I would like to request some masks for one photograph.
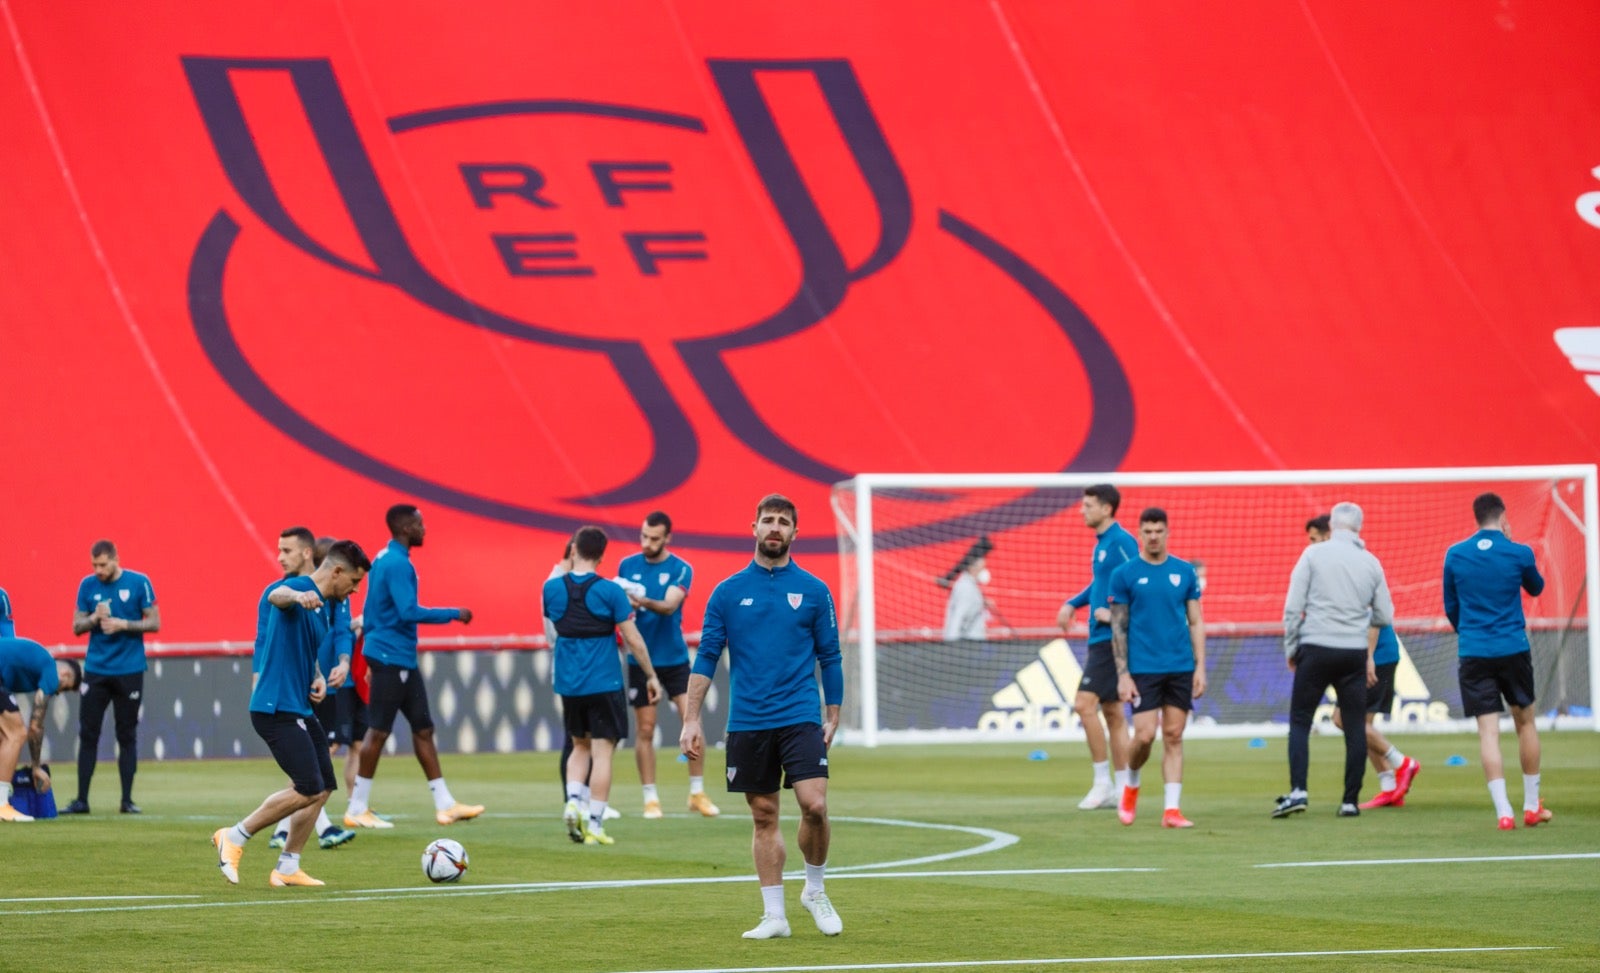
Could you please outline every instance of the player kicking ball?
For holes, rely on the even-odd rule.
[[[1188,828],[1194,826],[1180,811],[1183,760],[1182,739],[1193,700],[1205,694],[1205,638],[1198,580],[1191,564],[1167,553],[1168,519],[1165,510],[1149,507],[1139,515],[1140,558],[1125,563],[1112,574],[1109,585],[1113,653],[1117,668],[1120,699],[1133,704],[1134,737],[1129,759],[1129,783],[1123,789],[1118,809],[1119,821],[1130,826],[1135,819],[1141,769],[1149,757],[1159,727],[1163,744],[1162,770],[1165,784],[1163,828]]]

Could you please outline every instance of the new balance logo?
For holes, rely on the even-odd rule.
[[[740,601],[740,606],[749,606],[753,605],[753,597],[746,597]]]
[[[1073,729],[1080,725],[1071,704],[1084,673],[1064,638],[1057,638],[1041,647],[1038,659],[1022,667],[1009,685],[994,693],[991,700],[993,709],[979,716],[978,729],[1006,733],[1025,731]]]

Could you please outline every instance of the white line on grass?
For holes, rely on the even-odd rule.
[[[1211,960],[1269,959],[1276,960],[1295,958],[1377,956],[1535,951],[1556,949],[1548,946],[1491,946],[1487,947],[1447,947],[1435,948],[1218,953],[1010,959],[775,966],[758,966],[641,971],[635,973],[823,973],[837,971],[915,969],[937,969],[1149,962],[1189,962]]]
[[[135,900],[133,901],[176,899],[192,899],[202,897],[194,894],[171,894],[169,895],[119,895],[85,896],[35,897],[23,898],[0,898],[0,904],[15,903],[95,901]]]
[[[1419,858],[1360,860],[1337,860],[1270,863],[1256,864],[1254,868],[1297,868],[1363,866],[1458,863],[1587,859],[1600,858],[1600,853],[1558,853],[1555,854]]]

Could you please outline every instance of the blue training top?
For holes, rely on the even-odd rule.
[[[719,584],[708,598],[700,643],[692,672],[712,678],[725,647],[729,653],[730,691],[727,731],[763,730],[821,721],[821,702],[831,706],[843,703],[843,671],[835,605],[826,584],[791,561],[781,568],[769,569],[753,562]],[[820,702],[816,682],[819,666],[822,689]]]
[[[648,649],[654,667],[686,665],[689,661],[687,644],[682,631],[682,603],[672,614],[661,614],[644,608],[636,612],[635,623]],[[618,575],[644,585],[646,598],[662,600],[670,587],[681,587],[687,595],[692,585],[693,569],[688,562],[670,553],[659,563],[650,563],[641,552],[624,558],[619,564]],[[638,663],[629,652],[628,664],[637,667]]]
[[[1092,579],[1090,584],[1067,602],[1075,608],[1090,607],[1089,632],[1089,645],[1111,640],[1111,629],[1108,623],[1102,622],[1094,617],[1094,609],[1107,606],[1109,602],[1109,581],[1113,572],[1124,564],[1139,559],[1139,545],[1137,539],[1117,522],[1113,523],[1098,536],[1092,556]]]
[[[368,592],[365,604],[364,654],[368,660],[405,668],[417,669],[417,624],[444,624],[459,619],[460,611],[456,608],[426,608],[418,605],[417,576],[405,544],[392,539],[372,560],[372,566],[367,579]]]
[[[12,607],[8,593],[0,587],[0,638],[9,638],[15,636],[15,630]]]
[[[47,696],[59,692],[59,676],[54,658],[41,644],[31,639],[11,637],[0,637],[0,685],[5,693],[30,693],[42,690]]]
[[[264,632],[258,633],[261,661],[258,680],[250,698],[249,711],[263,713],[287,713],[303,716],[311,715],[312,711],[309,695],[315,672],[316,653],[328,630],[327,599],[321,609],[306,609],[296,604],[281,609],[270,605]],[[286,586],[297,591],[317,591],[310,576],[297,576],[283,580],[272,587]]]
[[[1194,671],[1196,665],[1187,617],[1187,601],[1201,598],[1196,576],[1189,562],[1169,555],[1159,563],[1151,563],[1139,557],[1118,568],[1112,575],[1109,585],[1110,601],[1129,606],[1128,663],[1130,673],[1145,674]]]
[[[1458,652],[1461,657],[1499,657],[1530,651],[1519,589],[1535,597],[1543,591],[1544,580],[1537,569],[1532,547],[1512,541],[1498,529],[1481,529],[1467,539],[1449,547],[1443,565],[1443,601],[1447,617],[1458,634]]]
[[[594,578],[582,600],[590,615],[598,621],[612,623],[612,632],[603,636],[581,637],[557,636],[554,658],[554,690],[560,696],[583,696],[622,690],[623,684],[614,626],[634,616],[634,610],[622,588],[609,579],[595,577],[593,572],[567,574],[547,580],[543,588],[543,615],[558,624],[568,610],[567,578],[576,586]]]
[[[326,603],[329,619],[329,631],[318,648],[318,667],[326,677],[339,662],[339,655],[350,656],[353,665],[354,635],[351,627],[352,611],[349,598]],[[345,681],[339,688],[352,685],[348,672]],[[328,687],[331,693],[335,687]]]
[[[1373,660],[1375,665],[1398,664],[1400,656],[1400,647],[1399,640],[1392,626],[1382,626],[1379,630],[1377,642],[1374,651]]]
[[[109,602],[112,617],[135,621],[142,619],[144,609],[156,606],[156,598],[149,578],[136,571],[123,569],[117,579],[105,584],[94,574],[87,575],[80,584],[77,596],[77,610],[92,613],[101,601]],[[143,672],[147,669],[142,632],[103,633],[97,626],[90,630],[87,653],[83,668],[88,672],[103,675],[124,675]]]

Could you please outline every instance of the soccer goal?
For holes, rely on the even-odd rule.
[[[843,737],[872,747],[882,742],[1064,739],[1082,734],[1072,703],[1081,676],[1088,612],[1078,610],[1065,633],[1056,624],[1063,601],[1088,585],[1094,534],[1085,526],[1079,506],[1085,486],[1111,481],[1123,494],[1116,520],[1135,534],[1141,509],[1160,506],[1170,517],[1169,554],[1204,566],[1209,691],[1196,704],[1191,733],[1252,736],[1283,731],[1287,724],[1291,678],[1281,648],[1283,602],[1289,574],[1305,543],[1305,522],[1347,499],[1364,507],[1364,542],[1383,563],[1394,600],[1402,650],[1393,709],[1381,720],[1386,731],[1465,729],[1456,677],[1456,639],[1442,611],[1441,578],[1445,549],[1475,532],[1471,500],[1490,490],[1505,499],[1512,538],[1532,546],[1548,586],[1539,598],[1524,598],[1536,672],[1539,711],[1560,727],[1600,728],[1592,713],[1600,685],[1600,563],[1595,465],[1545,467],[1095,474],[865,474],[835,485],[832,496],[841,553],[840,611],[850,686],[842,725]],[[976,598],[981,591],[982,618],[946,642],[945,620],[950,598]],[[977,587],[960,570],[981,553],[989,581]]]

